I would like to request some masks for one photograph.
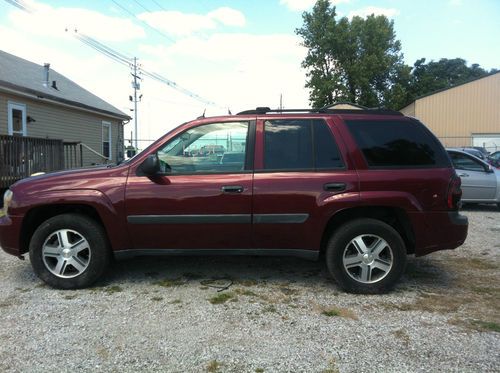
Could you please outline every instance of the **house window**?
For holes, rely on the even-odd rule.
[[[104,122],[103,120],[102,125],[102,155],[103,155],[108,158],[107,159],[111,160],[112,156],[112,150],[111,152],[112,146],[111,122]]]
[[[12,136],[27,136],[26,125],[26,107],[24,104],[20,104],[12,102],[8,102],[8,134]]]

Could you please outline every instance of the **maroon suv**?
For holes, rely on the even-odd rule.
[[[149,255],[210,255],[214,254],[295,256],[308,259],[324,258],[331,274],[342,288],[350,292],[379,293],[391,288],[404,271],[407,254],[424,255],[439,250],[456,248],[464,242],[468,227],[468,219],[457,212],[461,195],[460,182],[443,147],[430,131],[418,121],[396,112],[365,110],[333,110],[271,111],[266,107],[230,116],[203,118],[184,124],[165,135],[141,153],[120,165],[67,171],[32,177],[18,182],[5,193],[3,215],[0,220],[0,244],[6,252],[19,257],[28,252],[34,270],[41,279],[53,287],[70,289],[89,286],[101,276],[112,258]],[[207,153],[205,149],[224,149]]]

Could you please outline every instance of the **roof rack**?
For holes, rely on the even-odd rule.
[[[272,109],[268,107],[258,107],[253,110],[247,110],[237,113],[237,115],[250,115],[255,114],[260,115],[274,113],[280,114],[285,113],[307,113],[330,114],[368,114],[383,115],[387,115],[404,116],[401,112],[390,110],[377,108],[371,109],[372,108],[356,109],[334,109],[326,107],[314,109]]]

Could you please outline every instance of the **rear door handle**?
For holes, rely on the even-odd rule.
[[[346,184],[344,183],[326,183],[325,185],[324,183],[323,189],[326,191],[332,191],[337,192],[346,190]]]
[[[461,177],[469,177],[469,174],[463,173],[462,173],[457,176]]]
[[[224,193],[242,193],[244,190],[243,186],[222,186],[221,191]]]

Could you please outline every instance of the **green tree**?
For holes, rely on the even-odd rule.
[[[411,95],[415,98],[442,89],[454,86],[488,74],[489,72],[482,68],[477,64],[473,64],[468,67],[465,60],[460,58],[450,59],[443,58],[438,61],[431,61],[426,64],[426,58],[421,58],[414,63],[412,72]],[[497,71],[494,68],[489,73]]]
[[[402,62],[401,43],[396,39],[392,21],[383,16],[353,17],[351,21],[345,17],[336,20],[336,10],[329,0],[318,0],[311,12],[303,12],[303,25],[295,31],[302,39],[302,44],[309,50],[302,64],[307,71],[306,87],[310,89],[310,102],[315,107],[320,107],[340,101],[347,101],[371,107],[387,104],[387,100],[399,98],[397,92],[405,90],[407,70]]]

